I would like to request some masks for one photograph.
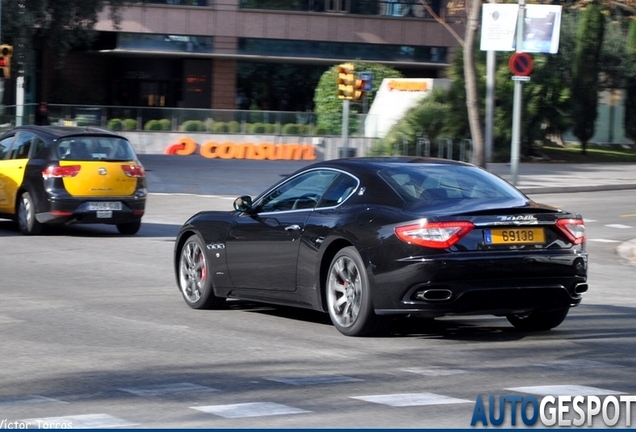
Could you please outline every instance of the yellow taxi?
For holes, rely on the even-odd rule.
[[[131,144],[126,138],[103,129],[91,127],[35,126],[30,125],[18,127],[0,136],[0,217],[16,220],[21,232],[28,235],[40,234],[45,224],[112,224],[122,234],[132,235],[138,232],[145,209],[147,190],[145,171],[138,159]]]

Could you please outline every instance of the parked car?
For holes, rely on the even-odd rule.
[[[221,308],[227,297],[327,311],[335,327],[344,335],[361,336],[382,332],[391,316],[399,314],[429,317],[486,314],[506,317],[514,326],[524,330],[545,330],[558,326],[587,290],[587,254],[585,250],[585,228],[582,216],[534,202],[508,182],[474,165],[447,160],[400,157],[392,158],[352,158],[314,163],[296,172],[253,199],[243,195],[234,202],[234,211],[204,211],[193,216],[181,227],[174,248],[174,267],[177,284],[186,303],[194,309]]]
[[[25,234],[39,234],[45,224],[113,224],[121,234],[134,234],[138,232],[144,212],[147,192],[145,172],[128,140],[123,137],[102,129],[92,127],[20,126],[0,136],[0,217],[17,220],[21,232]]]

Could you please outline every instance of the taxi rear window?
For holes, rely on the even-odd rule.
[[[56,159],[61,160],[87,161],[96,160],[117,161],[124,160],[126,161],[135,159],[135,154],[130,144],[127,140],[116,137],[75,137],[65,138],[58,141],[55,151]]]

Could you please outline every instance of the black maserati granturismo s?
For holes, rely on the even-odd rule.
[[[255,198],[243,195],[235,200],[233,212],[205,211],[192,216],[181,228],[175,243],[174,262],[177,284],[187,304],[194,309],[221,309],[226,299],[232,298],[312,309],[328,313],[335,327],[346,336],[375,335],[385,327],[390,317],[400,314],[434,318],[451,315],[504,315],[513,326],[524,331],[548,330],[562,323],[571,307],[578,305],[587,289],[587,254],[585,250],[585,230],[583,216],[534,202],[508,182],[476,166],[449,160],[402,157],[350,158],[314,163],[288,176]]]

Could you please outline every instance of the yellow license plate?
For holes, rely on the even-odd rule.
[[[487,244],[540,244],[545,242],[545,234],[543,228],[504,228],[502,229],[491,229],[485,231],[485,239]]]

